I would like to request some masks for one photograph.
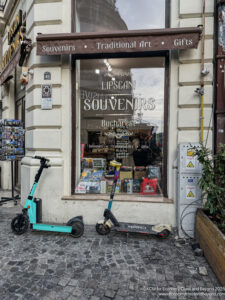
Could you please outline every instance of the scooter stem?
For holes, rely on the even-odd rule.
[[[119,176],[120,171],[121,163],[119,163],[115,161],[111,161],[110,164],[112,166],[116,167],[116,171],[115,172],[113,184],[110,196],[110,200],[108,206],[108,210],[111,210],[112,204],[113,202],[116,189],[116,187]]]

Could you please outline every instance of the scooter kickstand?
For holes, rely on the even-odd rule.
[[[127,243],[128,245],[128,240],[129,234],[127,231],[126,236]]]

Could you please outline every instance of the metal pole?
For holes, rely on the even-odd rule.
[[[12,199],[14,199],[14,169],[13,160],[11,160],[11,178],[12,192]]]

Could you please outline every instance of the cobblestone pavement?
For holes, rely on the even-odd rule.
[[[216,296],[210,295],[220,286],[214,274],[203,257],[195,257],[189,244],[177,244],[172,236],[164,241],[154,237],[129,236],[112,233],[108,236],[101,236],[97,234],[93,226],[86,226],[84,235],[80,239],[75,239],[69,235],[52,233],[36,232],[29,231],[23,235],[17,236],[12,233],[10,227],[11,218],[22,208],[18,205],[8,204],[0,207],[0,300],[27,299],[75,299],[106,300],[113,299],[117,300],[146,299],[223,299],[222,296]],[[199,275],[199,267],[206,267],[209,276]],[[168,294],[169,291],[173,291],[179,295]],[[210,293],[206,293],[206,289],[210,289]],[[207,294],[200,294],[199,290]],[[190,292],[196,292],[195,296]]]

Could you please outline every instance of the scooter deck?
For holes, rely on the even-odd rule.
[[[142,224],[130,223],[125,223],[121,222],[120,225],[121,226],[116,226],[115,225],[114,230],[118,232],[135,233],[147,234],[151,235],[154,234],[158,234],[158,232],[157,232],[152,229],[153,227],[153,225]]]
[[[57,232],[70,233],[72,232],[72,228],[73,227],[60,224],[56,224],[40,223],[36,223],[31,225],[33,230],[48,231]]]

